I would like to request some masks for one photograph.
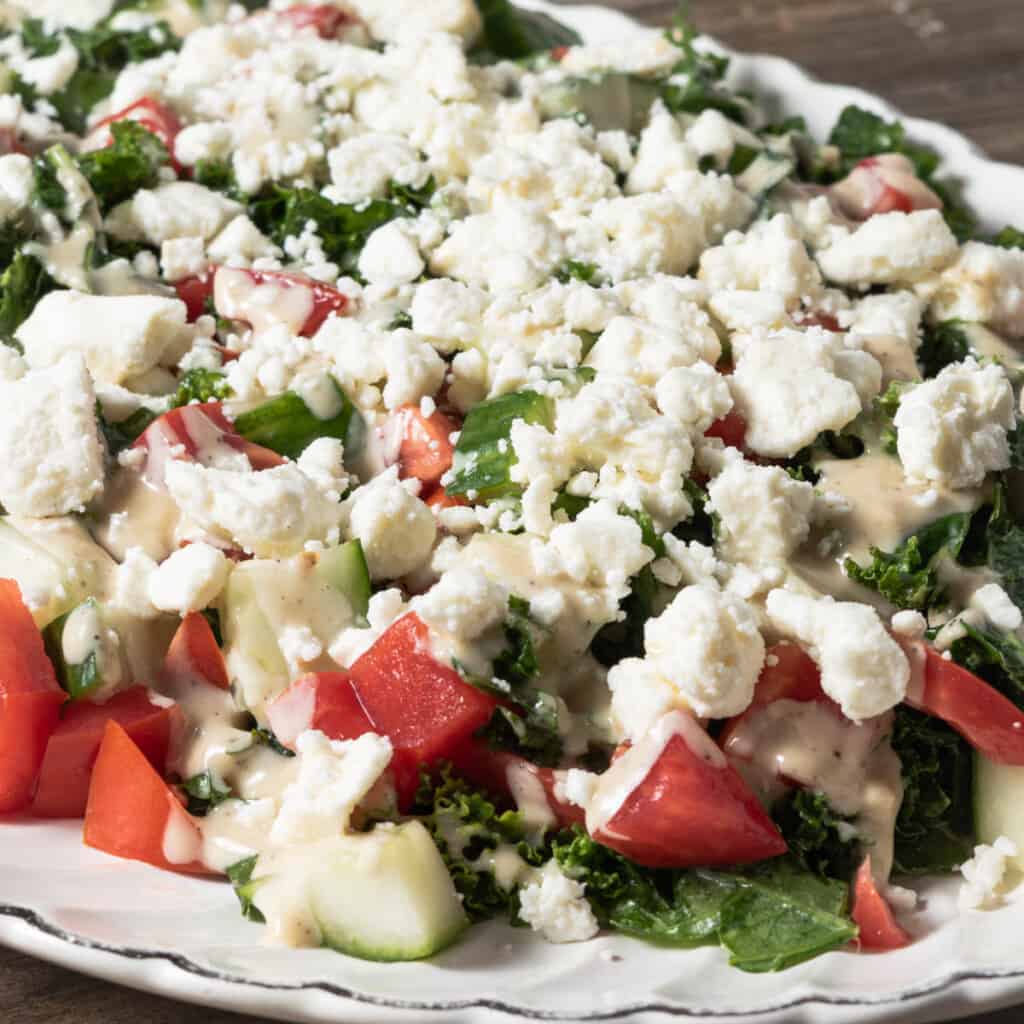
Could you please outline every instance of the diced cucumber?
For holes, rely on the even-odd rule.
[[[345,954],[376,961],[408,961],[430,956],[452,943],[468,923],[449,873],[430,835],[419,821],[410,821],[400,825],[378,824],[371,832],[335,836],[302,848],[288,850],[258,861],[245,895],[276,931],[282,929],[282,921],[307,911],[319,931],[323,945]],[[264,881],[263,870],[272,875]],[[296,899],[307,905],[295,907]]]
[[[307,629],[325,648],[342,629],[354,625],[365,612],[366,585],[360,574],[366,572],[362,552],[344,545],[349,550],[336,549],[321,554],[307,553],[284,560],[256,559],[237,565],[221,598],[222,628],[229,674],[239,681],[238,698],[258,716],[264,704],[287,686],[295,672],[290,668],[281,642],[287,629]],[[303,664],[310,672],[337,667],[325,655]]]
[[[8,516],[0,519],[0,578],[10,578],[17,582],[38,626],[43,628],[90,596],[104,597],[116,566],[108,554],[94,542],[83,527],[71,518],[39,520]]]
[[[318,575],[346,596],[354,613],[360,622],[365,622],[371,591],[371,586],[367,564],[361,543],[357,538],[344,544],[330,548],[320,553],[317,568]]]
[[[53,664],[58,682],[73,701],[96,696],[102,692],[111,690],[121,681],[122,669],[116,634],[110,631],[97,601],[91,598],[71,611],[60,616],[42,631],[46,652]]]
[[[1006,836],[1014,842],[1020,852],[1014,860],[1018,868],[1024,869],[1024,767],[998,764],[977,752],[975,758],[974,789],[974,802],[975,824],[978,842],[990,844],[1001,836]]]
[[[623,130],[638,134],[647,122],[650,109],[659,92],[657,84],[639,77],[619,72],[608,72],[598,75],[567,78],[542,90],[539,96],[539,104],[542,116],[549,119],[578,115],[583,115],[596,131]]]
[[[365,435],[365,424],[358,410],[333,378],[329,378],[329,388],[333,390],[330,415],[325,418],[319,417],[302,396],[294,392],[288,392],[237,416],[234,423],[235,429],[248,440],[263,446],[289,458],[297,458],[310,443],[320,437],[333,437],[343,441],[347,457],[356,456],[362,447]]]
[[[513,422],[520,419],[532,424],[540,424],[552,429],[554,422],[554,404],[551,399],[530,389],[486,400],[473,407],[466,417],[453,458],[453,480],[445,487],[449,495],[473,494],[484,500],[518,493],[521,488],[510,480],[510,469],[516,460],[509,438]]]
[[[562,369],[558,368],[547,370],[546,379],[561,383],[569,395],[575,395],[587,384],[592,382],[596,377],[596,371],[593,367],[585,366],[581,366],[571,369]]]
[[[736,185],[752,196],[761,196],[765,195],[793,174],[796,164],[792,157],[763,149],[735,179]]]

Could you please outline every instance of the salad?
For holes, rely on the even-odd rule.
[[[231,883],[246,915],[276,941],[387,961],[431,956],[480,919],[503,918],[557,942],[584,941],[607,929],[677,947],[719,944],[742,971],[779,970],[831,949],[895,950],[918,931],[908,877],[962,871],[964,913],[994,904],[1024,857],[1024,528],[1018,515],[1024,438],[1018,423],[1024,329],[1024,233],[986,234],[902,125],[850,106],[822,144],[798,116],[772,123],[684,21],[612,44],[588,45],[560,23],[501,0],[350,0],[336,4],[201,0],[22,2],[4,4],[0,61],[0,812],[84,820],[84,842],[103,853]]]

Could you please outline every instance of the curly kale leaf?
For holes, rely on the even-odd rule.
[[[112,143],[105,148],[84,154],[79,160],[80,169],[90,184],[102,210],[106,211],[131,196],[140,189],[154,187],[159,181],[159,170],[169,162],[169,154],[165,145],[157,136],[137,122],[124,121],[111,124]]]
[[[942,721],[901,705],[895,709],[891,743],[901,762],[904,793],[895,829],[895,871],[906,874],[923,874],[953,870],[971,855],[974,843],[972,788],[973,784],[973,754],[968,742]]]
[[[935,377],[940,371],[950,364],[962,361],[970,353],[970,344],[962,321],[954,319],[934,325],[925,325],[922,341],[917,353],[917,358],[924,378]]]
[[[524,10],[505,0],[475,0],[483,22],[482,39],[471,56],[479,63],[487,63],[502,59],[521,60],[565,46],[574,46],[583,41],[576,32],[545,13]]]
[[[14,336],[16,330],[31,314],[39,300],[47,293],[57,288],[57,282],[52,279],[38,259],[23,252],[17,252],[0,278],[0,341],[17,346]]]
[[[772,815],[788,845],[790,853],[801,866],[819,877],[850,881],[862,857],[860,843],[848,820],[836,812],[823,794],[795,788],[773,806]]]

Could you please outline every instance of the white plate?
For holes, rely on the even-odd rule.
[[[428,963],[380,965],[317,950],[286,950],[261,944],[261,929],[242,920],[230,889],[226,885],[167,874],[83,848],[77,825],[27,822],[0,824],[0,942],[82,972],[187,1001],[295,1021],[440,1022],[463,1024],[517,1020],[723,1020],[762,1024],[856,1024],[936,1021],[1024,999],[1024,899],[995,912],[958,917],[954,910],[955,882],[933,883],[924,888],[925,907],[912,926],[920,939],[910,948],[880,957],[836,952],[777,975],[746,975],[728,967],[721,950],[664,950],[612,935],[582,945],[550,946],[526,931],[495,924],[476,928],[454,948]],[[1024,222],[1024,170],[990,161],[958,133],[932,123],[905,118],[910,134],[941,151],[947,171],[966,180],[967,197],[989,226]],[[878,98],[855,89],[816,83],[792,64],[774,57],[736,57],[731,76],[792,113],[804,113],[817,136],[824,137],[843,106],[853,102],[894,117],[898,113]],[[591,40],[623,38],[638,27],[621,14],[594,7],[548,8]]]

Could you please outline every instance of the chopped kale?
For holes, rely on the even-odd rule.
[[[488,63],[497,60],[520,60],[547,53],[560,47],[577,45],[582,41],[579,35],[547,14],[521,9],[507,0],[475,0],[483,21],[483,31],[480,43],[472,55],[478,63]]]
[[[0,341],[20,348],[14,338],[15,331],[30,315],[41,297],[58,287],[58,283],[51,278],[40,261],[33,256],[18,251],[0,278]]]
[[[1001,247],[1009,249],[1024,249],[1024,232],[1012,226],[1006,226],[997,233],[992,239],[992,244]]]
[[[850,881],[862,858],[861,844],[846,820],[832,808],[825,795],[795,788],[773,806],[772,815],[787,843],[791,854],[802,867],[820,877]]]
[[[936,325],[925,325],[922,341],[917,353],[917,358],[924,378],[935,377],[946,366],[956,362],[960,362],[970,353],[970,345],[961,320],[948,320]]]
[[[105,148],[84,154],[79,161],[80,168],[92,188],[104,213],[142,188],[152,188],[159,183],[159,170],[170,161],[166,146],[158,137],[138,122],[124,121],[111,124],[112,143]]]
[[[563,266],[555,271],[555,278],[564,284],[576,280],[590,284],[594,282],[598,272],[596,264],[574,260],[568,260]]]
[[[258,923],[265,923],[265,917],[253,903],[252,897],[260,881],[251,879],[258,860],[258,855],[253,855],[227,867],[226,874],[233,887],[240,904],[243,916],[249,920]]]
[[[216,806],[233,795],[230,787],[225,786],[208,770],[192,776],[181,784],[181,788],[187,796],[186,808],[189,814],[196,816],[205,816],[211,808]]]

